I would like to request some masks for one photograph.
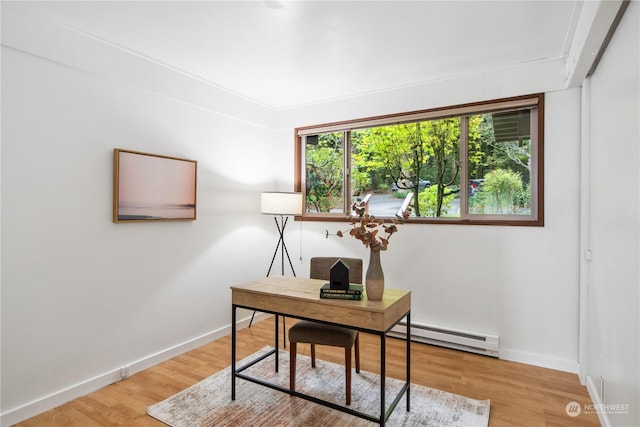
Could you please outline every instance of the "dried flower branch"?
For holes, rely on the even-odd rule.
[[[348,232],[349,235],[362,242],[368,248],[375,251],[387,250],[390,237],[398,231],[397,224],[402,224],[409,216],[409,212],[404,212],[402,217],[396,214],[396,219],[388,220],[377,219],[372,215],[365,213],[367,205],[363,202],[357,202],[352,205],[352,210],[358,214],[357,218],[351,217],[351,228]],[[335,234],[340,237],[344,235],[343,231],[339,231]],[[380,235],[383,231],[384,236]]]

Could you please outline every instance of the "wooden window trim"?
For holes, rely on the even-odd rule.
[[[398,113],[332,122],[323,124],[298,127],[294,129],[294,191],[302,192],[303,154],[302,139],[304,135],[334,131],[342,131],[386,125],[398,124],[422,120],[443,118],[468,114],[476,114],[521,108],[529,106],[537,106],[537,141],[535,145],[536,155],[536,163],[535,167],[537,178],[534,191],[537,196],[537,217],[517,220],[509,216],[495,216],[478,218],[412,217],[405,222],[415,224],[481,225],[506,226],[527,226],[544,227],[544,137],[545,97],[543,92],[535,94],[504,98],[408,112],[404,113]],[[349,221],[349,216],[343,214],[311,213],[306,213],[300,216],[295,216],[295,220],[308,221],[341,222]]]

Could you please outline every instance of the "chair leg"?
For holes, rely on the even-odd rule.
[[[359,332],[356,336],[354,345],[355,347],[355,356],[356,372],[359,373],[360,371],[360,365],[359,336]]]
[[[297,342],[291,342],[290,345],[290,390],[295,392],[296,363],[297,353]]]
[[[346,394],[346,405],[350,405],[351,401],[351,376],[352,362],[351,347],[345,347],[345,372]]]
[[[315,348],[315,344],[311,344],[311,354],[312,368],[315,368],[316,366],[316,357]]]

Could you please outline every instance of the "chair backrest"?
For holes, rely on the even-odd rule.
[[[363,264],[362,259],[355,258],[333,257],[313,257],[310,261],[310,278],[314,279],[329,280],[330,278],[330,269],[337,260],[342,260],[349,268],[349,281],[352,283],[362,284],[363,270]]]

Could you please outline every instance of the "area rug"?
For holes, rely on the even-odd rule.
[[[231,367],[227,368],[165,400],[147,408],[149,415],[173,427],[256,426],[371,426],[375,423],[338,411],[241,379],[236,380],[236,400],[231,402]],[[411,412],[406,412],[405,397],[401,401],[386,423],[390,426],[471,427],[488,425],[490,400],[478,400],[418,385],[411,385]],[[308,356],[298,355],[296,384],[298,391],[341,404],[345,398],[343,366],[317,359],[317,367],[312,369]],[[375,415],[379,412],[380,376],[363,370],[357,375],[354,370],[352,377],[352,409]],[[273,357],[269,357],[244,371],[248,374],[288,388],[289,374],[289,352],[281,351],[279,355],[279,372],[275,374]],[[394,379],[386,378],[386,399],[387,405],[394,399],[403,383]],[[238,367],[271,349],[267,347],[238,363]]]

